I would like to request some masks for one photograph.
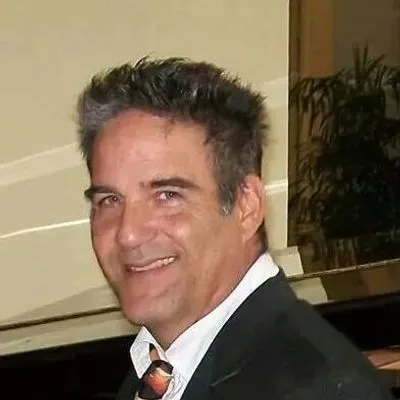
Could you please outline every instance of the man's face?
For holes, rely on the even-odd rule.
[[[244,244],[240,213],[235,205],[231,215],[223,216],[218,198],[217,187],[210,162],[209,149],[204,144],[205,136],[202,128],[193,124],[179,122],[138,111],[130,111],[122,114],[107,123],[95,141],[91,166],[91,187],[88,194],[92,201],[91,230],[93,247],[103,272],[118,296],[123,312],[130,321],[147,326],[153,332],[162,332],[170,341],[189,326],[216,307],[232,290],[245,273]]]

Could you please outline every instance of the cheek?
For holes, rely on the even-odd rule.
[[[92,246],[99,266],[103,274],[108,282],[112,287],[114,291],[118,292],[117,288],[121,279],[121,271],[118,267],[118,263],[114,243],[114,241],[105,234],[92,235]]]
[[[113,209],[108,209],[92,210],[90,219],[91,225],[91,229],[92,237],[97,236],[105,235],[109,232],[115,231],[117,227],[121,217],[122,210],[119,208],[115,208]]]
[[[191,247],[191,243],[195,242],[204,230],[204,225],[201,218],[199,218],[192,214],[188,213],[180,213],[174,215],[164,216],[163,221],[163,225],[162,230],[167,233],[167,235],[171,237],[179,244],[186,248]]]
[[[165,224],[163,229],[183,250],[189,262],[194,262],[208,257],[209,252],[214,253],[213,249],[221,239],[221,227],[224,223],[220,216],[209,213],[198,213],[180,214],[165,219]]]
[[[117,231],[119,222],[121,217],[121,210],[117,208],[113,209],[99,210],[92,210],[91,215],[90,222],[92,242],[96,243],[96,247],[102,248],[107,245],[107,241],[109,241],[108,246],[112,243],[112,239],[114,238]]]
[[[91,236],[92,246],[98,260],[102,266],[106,263],[110,255],[113,251],[114,243],[115,243],[114,238],[114,232],[110,229],[99,229],[99,227],[92,223],[91,228]]]

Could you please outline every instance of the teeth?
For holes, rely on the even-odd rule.
[[[169,257],[161,259],[160,259],[153,262],[144,266],[140,267],[139,267],[132,266],[128,269],[139,272],[146,271],[163,267],[168,265],[175,261],[175,257]]]
[[[168,257],[170,258],[166,258],[158,260],[152,263],[145,267],[146,268],[157,268],[168,265],[172,263],[174,259],[173,257]]]

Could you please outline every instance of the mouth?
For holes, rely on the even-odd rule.
[[[134,273],[145,272],[155,270],[166,267],[172,264],[177,258],[178,257],[164,257],[166,258],[162,258],[138,264],[126,264],[126,269],[130,272],[136,272]]]

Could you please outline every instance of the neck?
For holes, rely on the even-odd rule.
[[[165,321],[159,326],[155,324],[146,327],[164,351],[167,351],[169,347],[173,344],[178,337],[182,334],[190,327],[196,323],[201,318],[195,318],[183,318],[177,323],[176,321],[172,322],[167,325],[166,326]]]
[[[250,244],[244,254],[243,267],[239,276],[232,283],[231,287],[224,291],[223,295],[217,293],[213,303],[203,309],[203,312],[199,313],[187,312],[186,316],[170,322],[166,325],[165,321],[159,324],[153,324],[150,326],[146,326],[163,350],[166,351],[179,336],[198,321],[202,319],[221,304],[236,287],[256,260],[266,251],[261,241],[255,241]]]

